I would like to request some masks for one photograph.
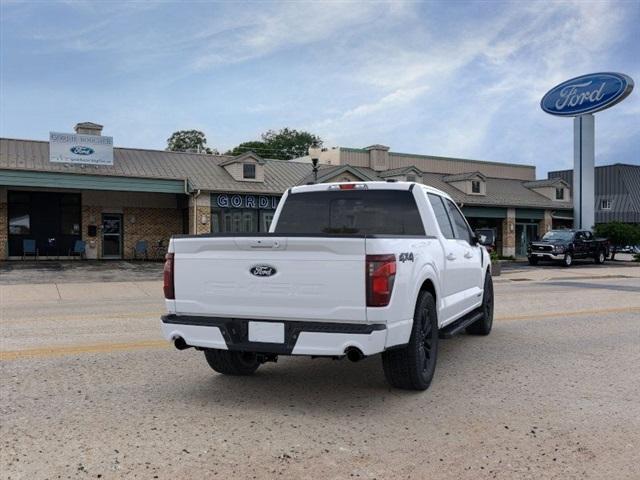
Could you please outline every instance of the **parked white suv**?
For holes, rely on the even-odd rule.
[[[217,372],[233,375],[251,375],[263,362],[276,360],[278,355],[322,356],[355,360],[381,352],[385,376],[394,387],[423,390],[430,386],[436,363],[439,337],[448,337],[464,329],[470,334],[489,335],[493,317],[493,293],[489,256],[471,230],[461,212],[448,195],[426,185],[404,182],[370,182],[307,185],[289,189],[280,201],[268,234],[218,234],[172,237],[165,264],[164,289],[168,314],[162,317],[162,333],[180,349],[192,347],[204,351],[207,362]]]

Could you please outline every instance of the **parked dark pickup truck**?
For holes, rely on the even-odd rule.
[[[527,254],[530,265],[535,265],[540,261],[545,260],[549,260],[561,262],[564,266],[568,267],[572,265],[574,259],[584,259],[589,258],[594,259],[595,263],[599,264],[603,264],[608,254],[608,241],[605,239],[596,239],[590,231],[580,230],[553,230],[546,233],[540,241],[531,242],[528,247]]]

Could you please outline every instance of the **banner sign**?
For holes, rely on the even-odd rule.
[[[50,132],[49,149],[49,162],[60,163],[103,165],[113,165],[113,137],[79,134]]]
[[[620,73],[604,72],[585,75],[568,80],[558,85],[547,92],[541,100],[541,108],[547,113],[559,116],[577,116],[596,112],[610,107],[620,102],[630,94],[634,86],[634,81],[628,76]]]
[[[259,195],[239,194],[220,194],[212,196],[215,198],[211,205],[221,208],[236,208],[259,209],[274,209],[277,207],[280,197]]]

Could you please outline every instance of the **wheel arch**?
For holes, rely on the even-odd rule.
[[[429,275],[425,277],[419,283],[419,287],[415,293],[413,297],[413,301],[412,305],[414,310],[423,292],[427,292],[432,295],[436,306],[436,311],[439,317],[440,310],[439,305],[441,299],[438,293],[439,289],[436,281],[434,276]]]

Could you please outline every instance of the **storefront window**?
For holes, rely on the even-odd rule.
[[[30,216],[28,212],[28,206],[18,206],[14,205],[10,214],[9,223],[9,234],[25,235],[30,233]]]
[[[22,256],[24,240],[34,240],[41,255],[46,256],[58,256],[69,251],[81,235],[81,198],[79,194],[41,191],[34,192],[20,191],[8,191],[9,231],[8,239],[10,256]]]
[[[272,221],[277,203],[279,198],[270,196],[235,194],[213,194],[211,198],[211,233],[250,233],[267,232]]]
[[[227,209],[212,209],[212,218],[211,227],[213,233],[249,233],[266,231],[263,226],[258,224],[258,218],[264,218],[266,214],[270,213],[272,219],[273,211],[261,211],[253,209],[235,209],[229,208]]]
[[[8,200],[9,200],[9,233],[15,235],[28,235],[30,232],[30,225],[31,221],[30,214],[30,198],[27,193],[15,192],[10,192]]]

